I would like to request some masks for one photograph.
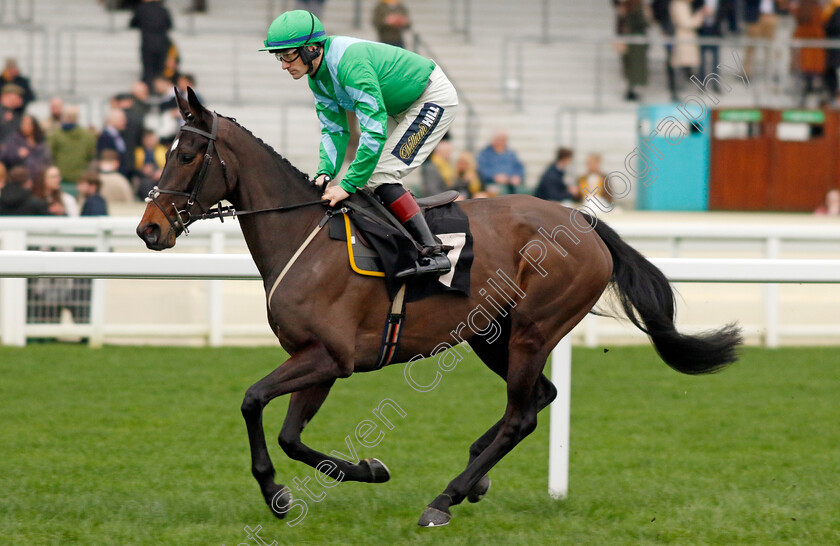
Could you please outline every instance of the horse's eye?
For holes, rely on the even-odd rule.
[[[181,154],[180,159],[181,163],[186,164],[192,162],[195,157],[194,155],[190,154]]]

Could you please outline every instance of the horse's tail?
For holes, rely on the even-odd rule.
[[[601,222],[597,222],[595,230],[608,248],[613,260],[612,284],[624,312],[636,327],[648,334],[661,358],[672,368],[682,373],[695,375],[715,372],[737,360],[736,348],[742,341],[740,328],[733,323],[716,330],[692,336],[679,333],[674,325],[675,309],[674,293],[669,282],[663,273],[637,251],[623,241],[613,229]]]

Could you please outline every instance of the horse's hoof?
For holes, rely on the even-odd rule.
[[[371,479],[370,483],[383,483],[389,481],[390,477],[390,472],[386,465],[381,461],[375,458],[368,458],[361,461],[370,469],[371,475]]]
[[[473,487],[469,492],[467,498],[470,503],[477,503],[482,499],[489,489],[491,485],[491,481],[488,475],[484,475]]]
[[[270,497],[266,497],[266,501],[273,515],[279,519],[283,519],[290,509],[292,501],[292,494],[288,487],[280,486]]]
[[[447,525],[451,518],[451,514],[448,510],[444,511],[439,509],[428,506],[425,510],[417,524],[422,527],[438,527]]]

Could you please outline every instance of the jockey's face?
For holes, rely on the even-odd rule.
[[[309,68],[303,61],[300,55],[296,55],[290,51],[284,55],[276,55],[276,57],[281,63],[282,69],[288,71],[291,76],[296,80],[298,80],[309,72]],[[317,68],[320,61],[320,55],[313,63],[313,71]]]

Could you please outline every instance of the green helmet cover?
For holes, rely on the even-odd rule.
[[[325,30],[319,19],[306,10],[294,10],[283,13],[274,20],[269,27],[264,45],[259,51],[269,51],[295,48],[308,44],[313,44],[323,42],[325,38]]]

